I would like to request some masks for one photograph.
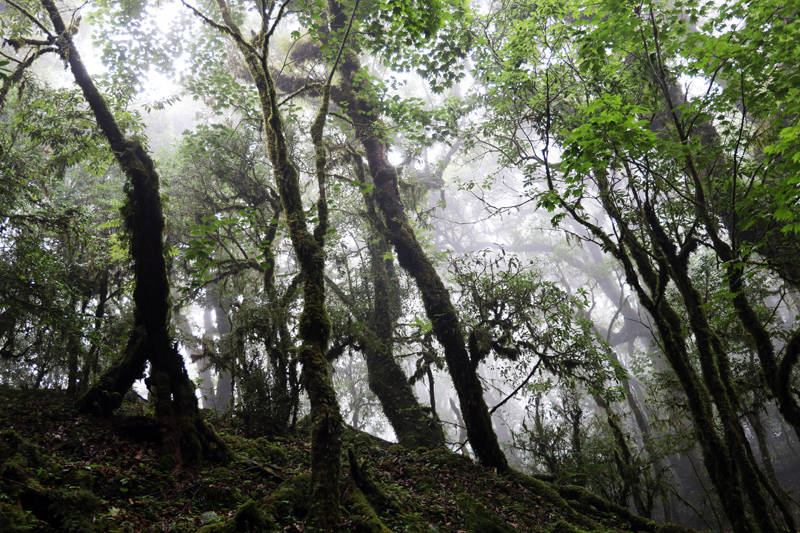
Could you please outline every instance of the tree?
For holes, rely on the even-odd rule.
[[[58,52],[69,65],[100,128],[118,162],[130,179],[126,219],[131,235],[131,250],[135,263],[135,284],[134,299],[136,304],[134,328],[124,355],[82,399],[84,408],[107,414],[121,403],[122,396],[143,373],[146,361],[151,363],[150,388],[156,400],[156,417],[165,430],[165,445],[174,456],[178,464],[196,462],[205,457],[219,458],[225,456],[225,447],[199,417],[194,390],[175,347],[171,346],[168,334],[168,284],[162,244],[163,219],[158,191],[158,178],[153,162],[138,142],[126,139],[104,100],[92,82],[71,39],[74,29],[66,27],[55,4],[49,0],[42,3],[56,33],[50,33],[40,22],[35,22],[48,36],[47,42],[58,46]]]
[[[739,418],[740,401],[731,372],[731,353],[707,312],[707,303],[690,275],[691,260],[707,242],[727,268],[733,302],[745,329],[758,329],[758,321],[747,317],[745,288],[739,276],[745,265],[736,263],[720,233],[717,217],[709,202],[721,169],[759,156],[739,149],[750,144],[741,133],[756,134],[748,128],[712,146],[706,141],[712,137],[710,113],[736,113],[735,103],[720,104],[715,98],[676,101],[675,81],[687,23],[683,15],[698,16],[692,7],[648,6],[643,11],[611,6],[599,9],[550,4],[508,7],[502,14],[503,20],[523,20],[488,44],[501,71],[486,70],[487,100],[500,120],[491,124],[506,150],[506,161],[524,171],[530,188],[543,207],[558,207],[584,227],[589,235],[622,264],[627,279],[655,323],[664,351],[687,396],[707,468],[734,529],[772,531],[777,529],[770,506],[775,504],[790,529],[794,521],[754,461]],[[525,97],[510,101],[502,95],[512,89]],[[671,302],[665,294],[673,286],[679,299]],[[775,376],[766,356],[765,377]],[[690,339],[683,331],[686,326],[694,334]],[[535,189],[543,181],[548,192]],[[790,348],[785,361],[792,366]]]
[[[444,435],[441,425],[431,412],[420,406],[402,369],[395,359],[393,346],[396,321],[400,315],[402,298],[390,248],[385,236],[386,230],[376,210],[372,184],[368,183],[362,157],[356,153],[350,153],[354,170],[365,207],[364,219],[369,228],[366,245],[368,253],[369,271],[368,275],[372,285],[371,305],[359,313],[355,312],[359,306],[337,286],[333,285],[334,290],[360,322],[352,329],[366,360],[370,390],[376,395],[401,444],[412,447],[423,446],[433,448],[444,446]]]
[[[398,171],[388,160],[388,140],[383,136],[377,104],[373,99],[369,79],[362,70],[358,57],[353,49],[348,49],[344,56],[341,70],[342,78],[337,97],[352,122],[356,138],[362,144],[374,185],[376,203],[383,217],[387,238],[394,246],[400,264],[414,279],[421,293],[427,314],[437,338],[444,348],[446,361],[458,395],[462,414],[467,428],[470,444],[481,462],[502,472],[509,467],[499,446],[483,396],[483,392],[476,370],[479,359],[477,355],[468,353],[462,328],[447,289],[417,240],[403,207],[398,188]],[[438,23],[436,18],[442,14],[434,10],[427,13],[416,6],[409,6],[401,12],[409,17],[408,30],[412,39],[419,39],[423,32],[431,34]],[[337,2],[329,2],[333,20],[332,29],[340,32],[346,20],[342,5]]]
[[[260,5],[260,29],[253,39],[246,41],[226,2],[218,0],[217,4],[224,24],[215,23],[195,10],[206,21],[232,38],[246,63],[257,89],[267,136],[267,148],[289,232],[298,261],[303,285],[304,307],[299,322],[299,335],[303,342],[299,350],[303,370],[302,381],[311,401],[312,435],[312,521],[321,527],[331,529],[339,520],[339,458],[341,443],[341,419],[325,356],[330,333],[330,323],[325,307],[324,258],[324,243],[328,228],[328,209],[326,195],[326,174],[327,152],[323,142],[323,134],[328,112],[331,80],[339,60],[337,55],[324,86],[322,101],[310,130],[315,156],[315,168],[318,187],[317,215],[319,222],[312,233],[308,229],[301,196],[298,167],[291,161],[274,81],[268,63],[269,40],[283,15],[286,3],[279,8],[273,21],[274,3]],[[341,34],[343,46],[349,33],[349,28]]]

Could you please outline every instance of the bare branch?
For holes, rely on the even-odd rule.
[[[182,4],[189,9],[198,17],[210,26],[220,31],[229,35],[241,45],[251,50],[253,50],[252,46],[243,38],[237,27],[219,23],[213,20],[185,1],[187,0],[181,0]]]

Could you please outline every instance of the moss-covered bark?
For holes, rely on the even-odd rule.
[[[642,234],[631,230],[614,200],[605,172],[599,169],[594,175],[603,207],[619,228],[615,239],[562,203],[576,220],[585,226],[622,264],[628,282],[636,291],[640,301],[651,315],[664,347],[664,352],[685,392],[706,468],[719,496],[723,508],[735,531],[777,531],[759,474],[738,419],[737,398],[731,381],[727,355],[709,325],[702,303],[688,276],[686,260],[693,249],[691,240],[680,251],[669,242],[652,208],[644,208],[639,214],[646,233]],[[687,336],[680,316],[665,297],[666,285],[671,280],[676,284],[686,309],[700,360],[700,373],[692,365],[687,343]]]
[[[341,71],[342,79],[340,85],[342,104],[353,123],[356,135],[364,149],[374,185],[375,198],[385,223],[387,237],[394,247],[400,264],[414,279],[421,293],[427,316],[432,322],[434,333],[444,349],[445,357],[459,400],[466,425],[471,446],[482,463],[502,471],[509,467],[495,435],[476,369],[469,357],[460,323],[447,289],[417,240],[406,214],[399,194],[397,169],[388,161],[386,143],[380,134],[381,128],[378,112],[359,84],[361,68],[357,55],[351,51],[344,54]],[[341,24],[341,6],[332,0],[329,5],[334,17]]]
[[[357,154],[352,154],[356,176],[360,183],[370,230],[367,240],[373,289],[373,298],[370,315],[367,319],[367,331],[359,340],[365,355],[370,390],[375,393],[401,444],[411,447],[439,447],[445,444],[444,434],[441,424],[432,414],[433,405],[429,411],[420,405],[405,374],[394,358],[393,349],[395,323],[400,312],[400,287],[394,270],[390,246],[384,235],[385,229],[375,207],[375,201],[369,190],[365,171],[361,157]]]
[[[119,164],[129,178],[126,188],[127,201],[124,213],[130,237],[130,248],[134,263],[134,328],[122,359],[110,368],[79,402],[84,410],[107,414],[119,406],[125,393],[136,379],[142,376],[146,361],[150,361],[152,368],[151,380],[157,418],[165,429],[165,442],[178,462],[195,462],[205,457],[223,457],[226,448],[198,416],[194,387],[186,373],[182,359],[172,344],[168,334],[169,312],[169,289],[162,237],[164,225],[159,188],[159,178],[152,160],[139,143],[125,138],[102,96],[97,90],[87,72],[53,1],[41,0],[59,37],[60,52],[66,60]]]
[[[311,130],[312,140],[314,144],[319,196],[317,207],[319,223],[312,233],[308,229],[301,197],[299,173],[290,158],[274,83],[267,64],[267,54],[269,47],[268,22],[266,18],[259,33],[249,42],[244,39],[232,16],[225,0],[217,0],[227,31],[235,40],[253,78],[258,92],[266,130],[267,148],[290,236],[300,268],[303,287],[304,303],[299,322],[299,334],[302,344],[299,350],[299,359],[303,366],[302,381],[311,403],[312,445],[311,521],[314,526],[329,530],[334,528],[339,518],[339,496],[340,458],[342,422],[325,355],[330,333],[330,324],[325,305],[324,264],[324,239],[328,228],[325,177],[326,149],[321,140],[328,111],[328,95],[327,90]]]

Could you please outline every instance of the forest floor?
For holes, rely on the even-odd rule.
[[[246,439],[221,423],[215,426],[237,458],[227,464],[177,470],[165,468],[156,430],[145,412],[147,404],[125,404],[116,417],[108,420],[78,414],[64,393],[52,391],[18,391],[0,387],[0,531],[116,532],[197,531],[308,531],[302,522],[307,511],[310,447],[307,437]],[[411,450],[350,430],[344,438],[344,451],[351,451],[353,462],[343,456],[343,498],[346,503],[339,531],[475,532],[544,531],[557,533],[583,531],[686,531],[676,526],[662,526],[633,515],[575,487],[558,487],[517,473],[500,475],[450,451]],[[354,483],[360,472],[368,480]]]

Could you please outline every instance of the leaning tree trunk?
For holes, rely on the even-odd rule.
[[[150,388],[155,400],[156,417],[165,430],[165,443],[179,464],[198,462],[205,456],[221,457],[225,452],[224,446],[199,417],[193,383],[188,378],[182,359],[170,341],[168,332],[169,310],[169,290],[162,238],[164,224],[159,193],[159,179],[152,160],[139,143],[125,138],[103,98],[95,87],[84,66],[53,0],[41,0],[59,37],[57,41],[63,58],[68,64],[118,162],[131,181],[126,187],[128,198],[124,213],[131,240],[130,247],[135,269],[134,310],[134,328],[122,359],[110,368],[80,401],[82,410],[108,414],[121,404],[122,398],[134,381],[142,376],[147,360],[151,362]]]
[[[393,337],[396,319],[399,314],[399,288],[392,264],[389,245],[384,236],[385,230],[376,211],[372,195],[367,192],[365,171],[360,155],[352,154],[357,178],[361,183],[367,214],[368,223],[371,229],[367,246],[370,258],[373,287],[373,307],[368,330],[362,343],[367,367],[369,388],[378,398],[385,414],[392,425],[400,444],[405,446],[434,448],[444,446],[445,440],[441,424],[432,414],[435,405],[428,411],[420,405],[405,374],[393,356]]]
[[[299,321],[299,336],[302,342],[299,352],[299,359],[303,365],[302,379],[311,404],[312,436],[312,471],[311,520],[313,524],[326,530],[335,530],[339,516],[339,491],[342,420],[325,355],[330,333],[330,323],[325,304],[324,265],[324,241],[328,226],[328,219],[325,183],[326,149],[321,140],[328,111],[330,82],[326,87],[322,103],[311,129],[311,134],[315,149],[316,172],[319,188],[319,199],[317,206],[319,221],[312,234],[308,229],[300,191],[299,171],[290,158],[274,82],[267,64],[269,14],[264,11],[262,29],[250,42],[246,41],[233,18],[225,0],[216,0],[225,24],[225,31],[233,37],[247,65],[257,88],[266,131],[268,153],[272,166],[290,236],[300,268],[304,294],[304,305]]]
[[[356,54],[350,51],[344,57],[341,72],[341,98],[355,129],[355,133],[364,148],[374,185],[375,197],[385,222],[388,238],[395,248],[400,264],[414,279],[421,293],[426,313],[432,324],[434,333],[444,349],[445,357],[461,406],[470,444],[481,463],[501,471],[508,470],[508,463],[499,445],[484,398],[476,366],[469,357],[460,323],[449,293],[417,239],[407,217],[399,194],[397,169],[388,161],[386,141],[380,136],[381,129],[377,109],[365,98],[360,95],[358,81],[361,67]],[[335,20],[342,21],[341,6],[332,0],[329,4]]]

